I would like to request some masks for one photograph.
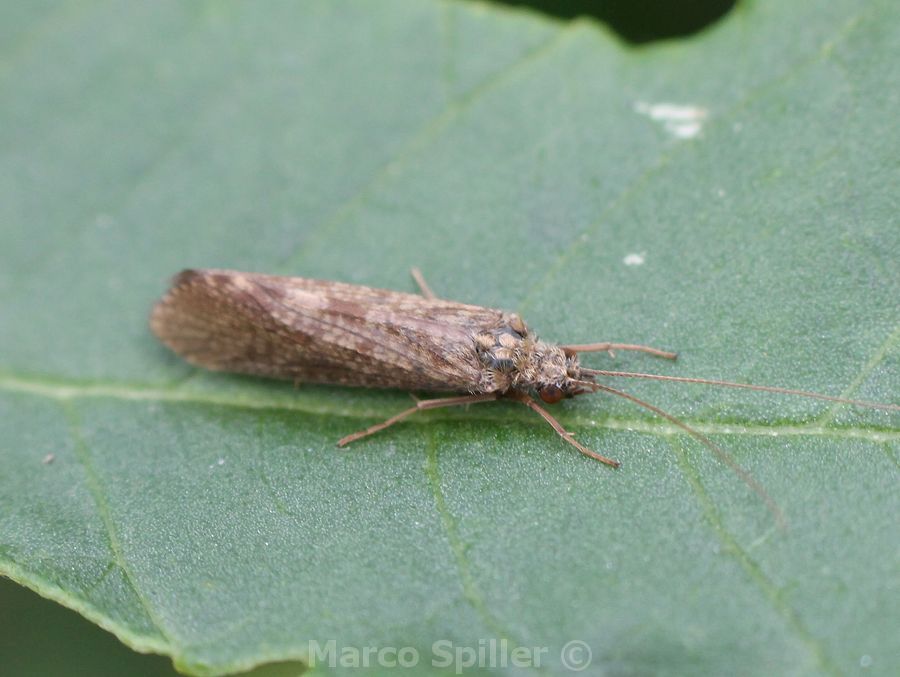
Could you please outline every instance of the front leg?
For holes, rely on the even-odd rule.
[[[444,407],[464,405],[495,400],[499,397],[495,393],[476,395],[469,395],[427,400],[418,400],[415,406],[403,411],[381,423],[372,426],[366,429],[346,436],[338,441],[337,446],[343,447],[352,442],[380,431],[409,416],[417,411]]]

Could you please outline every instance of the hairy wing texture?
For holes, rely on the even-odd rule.
[[[176,277],[169,292],[154,306],[150,327],[165,344],[189,362],[210,369],[321,383],[427,390],[477,391],[481,369],[473,338],[475,334],[506,324],[505,315],[502,311],[349,284],[220,270],[185,270]]]

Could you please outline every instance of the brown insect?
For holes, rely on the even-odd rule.
[[[761,486],[725,452],[706,437],[669,413],[620,390],[597,382],[596,376],[638,378],[717,385],[796,395],[898,412],[900,406],[859,401],[791,389],[695,378],[582,368],[578,354],[588,352],[638,351],[673,360],[677,354],[643,345],[603,342],[580,345],[557,345],[540,341],[517,314],[438,299],[415,268],[412,272],[422,295],[376,289],[363,286],[302,278],[208,269],[184,271],[177,275],[170,290],[153,308],[150,325],[162,342],[190,363],[212,370],[243,373],[306,382],[467,394],[421,401],[383,422],[341,438],[339,447],[384,429],[418,411],[506,399],[520,402],[542,416],[564,440],[586,455],[615,468],[620,464],[585,447],[531,396],[535,393],[545,404],[595,391],[605,391],[629,400],[674,423],[708,447],[777,511]]]

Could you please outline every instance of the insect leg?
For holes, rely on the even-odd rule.
[[[343,447],[352,442],[380,431],[409,416],[417,411],[431,409],[490,401],[499,399],[495,393],[476,395],[469,395],[427,400],[419,400],[414,407],[407,409],[379,424],[374,425],[364,430],[346,436],[338,441],[337,446]]]
[[[655,356],[673,360],[677,359],[677,353],[642,345],[607,342],[599,342],[601,343],[570,345],[561,345],[560,347],[566,354],[570,354],[584,352],[608,352],[611,354],[616,350],[635,351],[647,353]]]
[[[411,274],[420,289],[421,294],[428,299],[433,300],[438,298],[425,281],[424,277],[421,272],[416,266],[411,269]]]
[[[523,393],[513,393],[508,396],[524,404],[544,418],[563,439],[584,454],[607,465],[614,467],[619,467],[619,462],[601,455],[585,447],[575,440],[573,434],[569,432],[547,411],[536,402],[529,396]]]

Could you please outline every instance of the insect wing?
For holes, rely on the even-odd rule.
[[[284,277],[219,270],[185,270],[176,277],[170,290],[152,311],[151,328],[167,346],[193,364],[212,369],[313,382],[410,389],[466,391],[477,385],[480,368],[472,337],[485,326],[495,326],[504,320],[501,311],[362,286],[292,277]]]

